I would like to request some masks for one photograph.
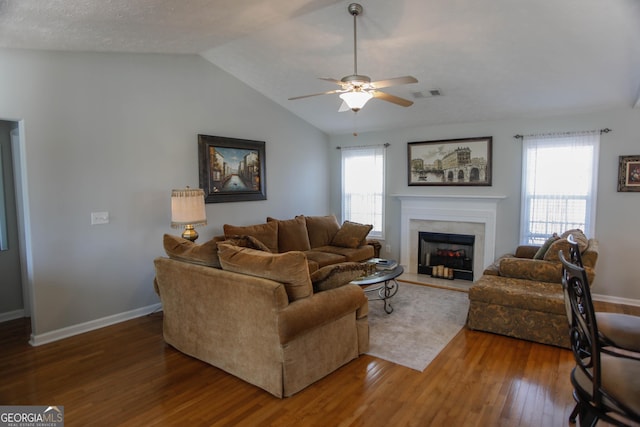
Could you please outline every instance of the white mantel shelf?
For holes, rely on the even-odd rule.
[[[504,195],[430,195],[408,194],[395,194],[391,197],[395,197],[401,200],[426,199],[435,199],[458,200],[471,200],[494,201],[498,201],[508,198]]]

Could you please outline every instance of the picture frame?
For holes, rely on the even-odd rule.
[[[492,136],[481,137],[413,142],[408,142],[408,186],[492,186]]]
[[[618,185],[617,192],[640,192],[640,155],[627,155],[625,156],[619,156],[619,162]]]
[[[266,200],[267,196],[266,189],[265,143],[266,142],[198,134],[199,182],[205,193],[205,203],[215,203]]]

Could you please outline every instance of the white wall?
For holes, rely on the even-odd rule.
[[[21,154],[26,168],[28,221],[33,294],[33,332],[35,336],[150,306],[160,302],[153,290],[153,259],[162,254],[162,233],[180,233],[170,228],[170,189],[198,185],[197,133],[266,141],[267,201],[207,204],[208,227],[199,228],[200,242],[222,232],[223,223],[243,225],[265,221],[267,215],[286,219],[296,214],[325,214],[329,203],[327,136],[198,56],[74,53],[0,50],[0,119],[23,121]],[[111,221],[108,225],[90,226],[91,211],[109,211]]]
[[[361,134],[356,138],[351,135],[335,136],[330,139],[331,173],[331,206],[333,211],[340,212],[340,154],[337,146],[389,143],[387,163],[386,244],[391,245],[391,252],[384,255],[400,258],[400,227],[399,202],[393,194],[456,195],[493,195],[506,197],[498,206],[498,229],[496,239],[496,255],[513,252],[518,243],[519,235],[521,156],[521,141],[512,137],[517,134],[523,134],[611,128],[613,132],[601,136],[596,230],[600,251],[594,292],[609,300],[640,304],[640,281],[637,267],[639,231],[637,223],[640,210],[640,193],[617,193],[618,155],[640,155],[640,109],[629,109],[556,117],[429,126]],[[493,136],[493,186],[486,187],[408,187],[407,182],[407,142],[476,137]]]

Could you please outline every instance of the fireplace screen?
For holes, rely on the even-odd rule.
[[[418,265],[418,273],[431,275],[433,277],[449,279],[460,279],[473,281],[473,255],[475,236],[458,234],[423,232],[419,232]]]

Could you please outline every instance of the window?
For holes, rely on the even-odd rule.
[[[523,164],[520,244],[542,244],[553,232],[561,233],[569,229],[580,228],[588,236],[594,236],[597,186],[598,156],[600,135],[598,131],[589,132],[542,136],[523,137]]]
[[[368,236],[382,239],[384,235],[384,208],[385,196],[384,192],[385,146],[372,146],[370,147],[343,147],[341,151],[342,155],[342,219],[365,224],[373,224],[373,229]]]

